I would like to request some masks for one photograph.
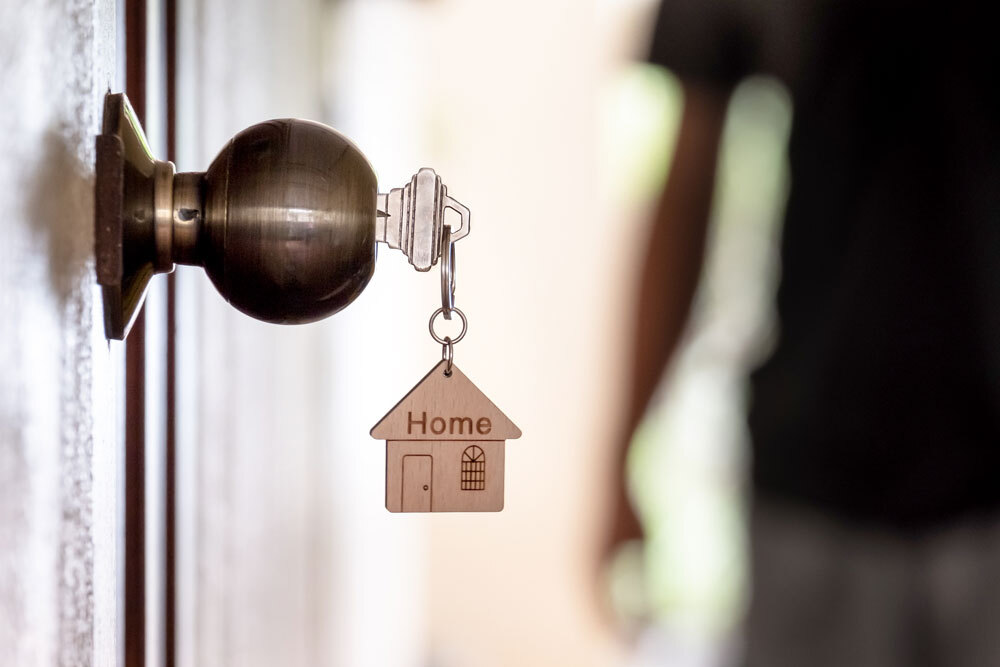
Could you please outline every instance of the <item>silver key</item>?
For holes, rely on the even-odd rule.
[[[441,257],[443,241],[452,243],[466,236],[470,230],[470,210],[447,194],[447,188],[432,168],[422,168],[414,175],[409,183],[402,188],[391,189],[389,193],[379,193],[377,202],[376,241],[384,242],[391,248],[398,248],[409,258],[409,262],[419,271],[428,271]],[[451,231],[448,239],[443,238],[445,232],[444,219],[444,209],[452,209],[461,216],[461,226]]]

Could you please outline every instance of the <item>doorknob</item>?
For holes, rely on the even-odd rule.
[[[202,266],[222,296],[238,310],[263,321],[290,324],[317,321],[346,307],[362,292],[374,272],[377,240],[404,251],[416,269],[425,271],[438,261],[444,246],[469,232],[469,210],[447,195],[447,189],[431,169],[421,169],[406,186],[379,195],[374,171],[360,150],[347,138],[325,125],[299,119],[278,119],[256,124],[233,136],[205,172],[175,173],[173,163],[154,159],[125,94],[106,95],[103,127],[96,144],[95,241],[97,278],[103,289],[106,337],[124,340],[140,307],[151,276],[172,271],[176,263]],[[446,208],[458,212],[462,222],[455,232],[443,222]]]

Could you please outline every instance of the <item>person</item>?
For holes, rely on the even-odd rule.
[[[702,268],[722,128],[731,91],[745,76],[758,73],[778,77],[790,92],[794,112],[788,152],[791,181],[781,241],[781,277],[776,297],[779,333],[772,355],[752,374],[748,422],[752,445],[750,527],[751,597],[745,625],[745,664],[751,666],[1000,665],[1000,84],[1000,66],[991,25],[971,2],[917,3],[851,0],[664,0],[657,19],[649,59],[672,70],[682,81],[684,104],[672,165],[655,214],[640,278],[631,379],[620,449],[612,544],[642,534],[623,484],[625,449],[681,337]]]

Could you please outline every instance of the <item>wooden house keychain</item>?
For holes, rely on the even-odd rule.
[[[454,241],[468,233],[469,220],[465,217],[461,236],[455,237],[448,226],[431,225],[431,231],[440,241],[441,277],[442,306],[433,312],[429,324],[430,335],[442,346],[442,360],[371,429],[372,438],[386,440],[386,508],[391,512],[497,512],[504,507],[504,482],[505,440],[520,438],[521,431],[453,362],[453,347],[464,338],[468,327],[467,317],[454,304],[455,280],[455,262]],[[438,315],[450,320],[452,313],[458,314],[463,328],[455,339],[438,337],[434,327]],[[394,208],[390,200],[386,217],[391,224]],[[405,230],[399,230],[399,236],[406,238]]]

